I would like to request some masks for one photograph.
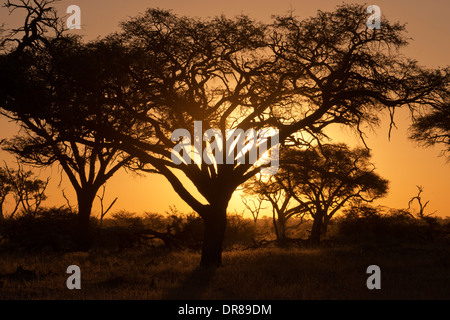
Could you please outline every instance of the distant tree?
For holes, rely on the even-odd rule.
[[[4,219],[5,215],[4,214],[4,206],[7,196],[11,193],[12,189],[7,172],[2,168],[0,168],[0,219]]]
[[[351,149],[344,144],[327,144],[305,149],[296,147],[291,147],[283,150],[281,154],[280,169],[278,173],[266,182],[258,181],[258,187],[252,191],[262,195],[271,202],[278,215],[278,225],[284,225],[288,218],[296,214],[303,214],[307,213],[313,218],[313,222],[310,239],[314,243],[320,242],[321,237],[326,234],[328,224],[332,217],[349,202],[357,200],[361,202],[371,202],[387,193],[388,181],[382,178],[374,172],[374,168],[370,161],[370,152],[364,148]],[[281,193],[285,195],[280,198],[275,197]],[[290,200],[291,208],[286,207]]]
[[[21,207],[23,214],[32,215],[36,215],[43,201],[47,199],[45,192],[49,182],[49,178],[45,181],[37,178],[32,171],[26,171],[20,163],[18,163],[18,168],[15,170],[8,167],[0,168],[0,219],[6,218],[4,207],[8,194],[14,201],[14,205],[12,205],[12,209],[8,214],[9,219],[14,217]]]
[[[246,189],[244,184],[243,192],[244,190],[244,195],[241,195],[241,199],[243,204],[248,211],[252,214],[253,221],[256,223],[262,210],[266,210],[266,207],[263,207],[264,198],[262,197],[257,197],[256,200],[252,198],[249,198],[247,194],[245,193]]]
[[[254,198],[258,204],[256,207],[258,214],[264,203],[269,203],[272,209],[272,220],[277,240],[280,245],[285,245],[287,238],[287,223],[290,218],[295,217],[300,217],[302,222],[304,216],[308,213],[305,207],[297,202],[292,193],[285,189],[283,185],[280,181],[280,170],[276,175],[268,177],[262,177],[261,175],[255,176],[248,180],[242,186],[243,194],[244,192],[243,201],[247,208],[250,206],[245,203],[252,202]]]
[[[59,26],[59,20],[48,19],[47,14],[53,10],[48,4],[53,1],[23,1],[19,4],[8,3],[8,7],[26,9],[27,15],[24,26],[13,33],[24,37],[13,38],[10,43],[18,43],[0,56],[0,108],[3,115],[19,124],[22,129],[19,135],[4,143],[4,150],[14,153],[22,162],[36,166],[44,167],[59,164],[75,190],[78,203],[78,231],[77,235],[80,249],[90,248],[89,222],[92,206],[99,188],[132,158],[106,142],[95,126],[88,128],[82,124],[87,120],[98,125],[105,120],[100,108],[106,104],[113,104],[118,90],[115,86],[120,82],[122,72],[117,63],[121,53],[110,40],[91,44],[82,44],[77,37],[63,36]],[[127,125],[116,118],[115,124],[125,129]],[[48,36],[45,31],[49,28],[56,31]],[[35,28],[39,34],[35,37]]]

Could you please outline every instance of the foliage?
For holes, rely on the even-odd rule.
[[[161,232],[167,231],[167,224],[165,216],[161,214],[153,212],[144,212],[144,218],[143,216],[144,223],[146,226],[154,230]]]
[[[105,104],[112,105],[110,82],[119,81],[122,71],[117,63],[120,52],[114,49],[114,45],[106,41],[94,44],[84,44],[79,37],[66,34],[60,20],[57,16],[53,0],[33,1],[20,1],[8,1],[5,6],[12,11],[20,11],[26,14],[22,27],[12,31],[10,37],[1,43],[0,68],[0,113],[19,124],[22,129],[18,135],[4,143],[3,149],[16,155],[22,162],[40,167],[59,165],[76,192],[78,204],[78,237],[80,249],[89,249],[90,230],[89,221],[93,202],[100,187],[118,170],[132,159],[113,146],[107,145],[96,129],[88,128],[82,124],[88,120],[98,124],[105,120],[99,109]],[[115,123],[125,129],[126,123],[119,124],[119,118]]]
[[[0,243],[3,248],[16,249],[30,251],[38,251],[44,249],[48,249],[60,251],[72,250],[74,246],[73,238],[74,228],[76,224],[76,213],[67,208],[60,207],[60,208],[53,207],[51,208],[40,208],[35,215],[22,215],[15,218],[6,219],[0,222],[0,235],[1,239]]]
[[[175,237],[182,240],[191,247],[200,248],[203,239],[204,231],[204,225],[201,217],[194,213],[182,214],[175,210],[168,218],[168,229],[172,231]],[[256,235],[256,231],[254,223],[235,214],[236,215],[228,215],[226,231],[225,230],[224,246],[226,247],[245,244],[251,244]]]
[[[410,128],[410,138],[417,141],[423,145],[427,146],[440,145],[444,146],[443,154],[450,154],[450,105],[448,95],[446,99],[443,103],[431,105],[425,108],[419,115],[414,118],[414,122]]]
[[[204,228],[202,219],[193,213],[184,214],[175,209],[171,215],[152,213],[145,215],[124,211],[118,211],[101,226],[97,220],[92,217],[94,250],[114,250],[112,251],[142,247],[188,248],[198,250],[201,246]],[[365,243],[395,245],[399,243],[430,243],[442,241],[450,241],[450,221],[428,216],[422,219],[416,218],[405,210],[395,210],[363,205],[349,207],[343,216],[336,219],[333,225],[333,233],[328,239],[327,243],[347,243],[353,245],[361,245]],[[59,208],[41,208],[35,216],[23,215],[0,221],[0,249],[35,251],[48,250],[65,252],[75,250],[74,236],[77,214],[64,206]],[[275,229],[269,227],[273,220],[266,217],[259,219],[256,223],[237,214],[229,215],[224,243],[224,249],[248,248],[260,243],[271,243]],[[293,219],[288,225],[291,236],[306,239],[306,229],[311,227],[311,221],[300,225]],[[303,246],[305,241],[294,242]]]
[[[433,217],[416,218],[406,210],[389,210],[386,212],[383,208],[364,205],[359,206],[354,206],[346,210],[344,216],[340,218],[339,222],[337,238],[343,240],[356,244],[367,243],[379,244],[381,243],[393,245],[413,243],[422,243],[432,241],[446,241],[450,240],[450,222]]]
[[[234,215],[229,215],[227,221],[227,227],[225,235],[224,243],[224,247],[237,245],[243,246],[253,244],[257,236],[257,227],[254,222],[248,219],[244,219],[241,215],[236,214]]]
[[[6,217],[13,218],[20,208],[21,208],[23,214],[36,215],[42,203],[47,197],[45,191],[49,181],[48,177],[46,181],[37,178],[33,172],[29,170],[25,170],[22,165],[18,162],[18,169],[14,170],[5,165],[5,167],[0,169],[0,220],[6,218]],[[8,196],[14,200],[13,208],[7,215],[4,207]]]
[[[370,202],[385,195],[388,188],[388,181],[382,178],[374,171],[374,167],[370,162],[371,154],[367,149],[361,148],[350,149],[346,144],[320,144],[316,146],[302,147],[293,146],[281,149],[280,168],[277,174],[266,179],[256,178],[249,180],[244,186],[245,193],[259,196],[264,201],[269,202],[273,209],[275,228],[278,239],[285,239],[284,227],[289,218],[294,216],[301,217],[309,215],[314,221],[310,238],[318,242],[326,233],[327,227],[332,217],[347,204],[352,201]]]
[[[116,212],[111,215],[112,216],[113,224],[117,226],[130,227],[141,227],[143,226],[143,222],[141,217],[136,216],[136,213],[123,210]]]
[[[323,130],[330,124],[339,123],[359,131],[363,123],[376,124],[382,110],[389,110],[393,116],[395,108],[405,106],[412,108],[441,98],[433,94],[439,90],[444,90],[450,77],[445,71],[422,68],[414,61],[395,52],[407,44],[403,25],[383,19],[383,29],[370,31],[366,24],[367,16],[364,5],[340,5],[332,12],[318,12],[315,16],[304,19],[289,15],[275,17],[272,24],[259,23],[244,15],[231,19],[222,16],[208,19],[200,19],[177,15],[165,10],[152,9],[123,23],[121,32],[112,36],[119,39],[130,55],[121,61],[121,67],[128,65],[130,82],[139,86],[121,86],[121,99],[114,108],[108,108],[103,112],[113,118],[128,117],[137,129],[133,135],[121,131],[121,127],[110,123],[104,130],[105,135],[138,159],[135,169],[163,174],[181,198],[205,220],[205,250],[201,261],[202,265],[216,266],[221,264],[221,249],[226,227],[227,207],[233,193],[240,185],[260,171],[261,167],[256,163],[240,163],[236,156],[230,164],[225,162],[192,164],[196,157],[183,153],[185,161],[176,166],[170,158],[178,141],[172,141],[171,136],[176,129],[184,128],[184,142],[195,136],[194,121],[201,121],[203,128],[214,128],[224,133],[226,129],[257,130],[268,127],[278,129],[281,143],[303,136],[323,137]],[[202,198],[190,191],[174,172],[178,170],[191,181]],[[250,159],[248,148],[243,156]],[[221,140],[223,151],[226,139]],[[208,144],[201,142],[201,148]],[[142,101],[132,101],[136,97]]]

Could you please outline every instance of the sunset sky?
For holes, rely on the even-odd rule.
[[[382,125],[373,132],[367,132],[368,137],[366,141],[373,153],[373,160],[380,175],[390,181],[389,195],[376,203],[398,209],[407,207],[409,199],[417,194],[416,185],[424,186],[423,199],[430,201],[426,212],[437,211],[436,216],[450,216],[450,165],[444,157],[439,157],[442,147],[424,148],[407,139],[407,130],[410,124],[410,115],[405,109],[396,113],[397,130],[393,130],[390,141],[388,137],[388,114],[382,115]],[[82,30],[71,31],[84,36],[87,41],[117,31],[119,22],[143,12],[148,8],[155,7],[172,10],[176,14],[200,17],[211,17],[223,14],[229,17],[243,13],[257,20],[268,22],[273,14],[283,14],[291,10],[300,17],[307,17],[315,14],[317,10],[331,10],[343,1],[307,0],[239,0],[216,1],[212,0],[130,0],[126,1],[110,0],[80,1],[60,1],[57,6],[60,16],[66,16],[66,8],[70,5],[78,5],[81,9]],[[383,15],[392,21],[407,23],[408,36],[412,38],[410,45],[402,52],[408,56],[418,60],[420,64],[431,68],[448,65],[450,49],[450,26],[448,19],[450,4],[449,0],[412,0],[408,1],[394,0],[387,1],[377,0],[374,4],[380,7]],[[153,175],[140,177],[120,171],[107,184],[105,201],[107,205],[115,196],[119,198],[112,211],[123,209],[137,212],[150,211],[163,213],[171,204],[183,211],[192,210],[178,197],[164,177]],[[47,193],[49,197],[45,205],[63,205],[65,201],[62,196],[61,187],[71,197],[72,205],[76,204],[73,191],[64,176],[59,190],[60,177],[58,167],[41,170],[41,178],[45,179],[51,173],[51,182]],[[0,21],[8,27],[18,26],[24,17],[22,12],[17,11],[9,17],[7,8],[0,8]],[[351,133],[334,126],[329,132],[335,142],[347,142],[352,145],[358,143],[356,137]],[[17,126],[0,118],[0,139],[9,138],[17,131]],[[229,207],[229,212],[242,212],[243,208],[239,194],[235,193]],[[1,151],[0,158],[10,163],[12,157]],[[96,200],[93,213],[94,217],[98,212],[99,202]],[[364,1],[351,1],[355,3],[367,3]]]

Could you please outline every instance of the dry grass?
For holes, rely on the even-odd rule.
[[[167,251],[160,249],[132,250],[112,253],[101,252],[57,254],[35,254],[3,253],[0,265],[0,299],[65,299],[108,299],[254,299],[258,300],[277,299],[450,299],[449,249],[434,246],[387,249],[340,246],[335,247],[279,249],[271,248],[240,251],[236,250],[224,252],[224,266],[213,271],[198,268],[200,253],[189,251]],[[81,266],[82,290],[70,290],[66,289],[67,267],[73,264]],[[373,263],[381,267],[381,290],[368,290],[366,286],[366,268]],[[18,266],[35,271],[36,277],[25,279],[12,276]]]

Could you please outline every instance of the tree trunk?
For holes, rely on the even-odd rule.
[[[278,227],[277,237],[277,241],[280,246],[284,246],[285,245],[287,241],[286,232],[286,221],[285,217],[279,214],[277,223]]]
[[[325,238],[328,230],[329,222],[331,218],[327,215],[325,215],[324,218],[324,220],[322,228],[322,238]]]
[[[93,203],[95,196],[95,192],[93,196],[92,193],[87,192],[78,195],[78,211],[77,228],[75,238],[77,249],[81,251],[88,251],[91,247],[92,241],[92,237],[90,227],[90,217]]]
[[[225,232],[227,219],[226,216],[226,211],[227,205],[219,207],[211,207],[203,217],[204,227],[204,235],[201,260],[200,265],[203,267],[211,268],[220,267],[222,264],[222,248]]]
[[[320,243],[322,231],[323,231],[323,216],[321,213],[317,212],[314,218],[313,224],[311,232],[310,239],[311,243],[316,244]]]
[[[272,219],[275,232],[277,241],[280,239],[280,234],[278,226],[278,224],[276,216],[276,212],[277,211],[273,210],[273,219]]]

